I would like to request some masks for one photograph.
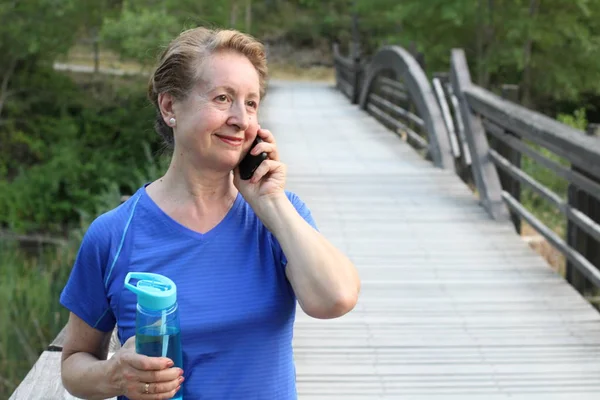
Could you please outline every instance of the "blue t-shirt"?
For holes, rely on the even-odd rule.
[[[182,386],[185,399],[279,399],[296,399],[295,370],[293,359],[292,341],[296,302],[293,290],[285,274],[286,259],[277,240],[266,228],[240,194],[223,220],[209,232],[201,234],[183,226],[164,213],[147,194],[144,185],[127,202],[95,219],[85,234],[70,277],[60,297],[61,303],[91,326],[107,333],[117,325],[121,344],[135,334],[136,295],[124,287],[124,278],[129,271],[159,273],[171,278],[177,286],[183,353],[184,382]],[[308,209],[296,194],[285,192],[300,215],[316,229],[315,223]]]

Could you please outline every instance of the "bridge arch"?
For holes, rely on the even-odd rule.
[[[429,145],[429,151],[433,162],[438,168],[454,170],[454,161],[452,156],[449,138],[440,108],[436,100],[431,86],[424,71],[412,55],[404,49],[398,46],[383,46],[370,61],[362,87],[359,103],[361,109],[366,110],[375,80],[382,72],[389,71],[395,74],[396,78],[402,79],[420,117],[423,121]]]

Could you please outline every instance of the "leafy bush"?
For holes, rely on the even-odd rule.
[[[42,250],[38,256],[29,257],[13,243],[0,243],[0,302],[6,306],[0,307],[0,375],[0,398],[8,398],[47,345],[50,343],[66,322],[67,315],[58,302],[58,294],[66,281],[74,258],[74,251],[70,248]]]
[[[122,194],[129,193],[145,183],[155,179],[165,172],[169,161],[168,157],[154,157],[149,146],[143,145],[144,165],[131,171],[131,180],[123,184],[129,188],[123,192],[114,181],[108,184],[101,192],[89,200],[91,204],[87,210],[80,210],[78,225],[71,229],[65,246],[48,248],[25,252],[14,243],[0,243],[0,303],[9,306],[0,308],[0,355],[0,399],[8,398],[31,368],[41,353],[51,342],[66,323],[68,318],[68,311],[59,304],[59,296],[68,278],[82,239],[90,224],[96,217],[118,205],[121,200]]]
[[[523,186],[522,201],[527,208],[548,227],[564,238],[566,233],[567,219],[555,206],[550,204],[543,198],[531,190]],[[552,171],[544,167],[537,162],[526,156],[522,156],[522,169],[529,175],[566,201],[569,182],[558,176]],[[580,109],[571,114],[560,114],[556,117],[559,121],[572,127],[584,131],[587,125],[587,121],[584,109]],[[540,146],[529,143],[532,148],[549,159],[569,168],[571,162]]]
[[[95,81],[85,80],[79,85],[58,73],[41,70],[31,76],[21,76],[25,91],[30,94],[13,102],[7,112],[6,124],[0,127],[0,135],[3,139],[0,154],[0,214],[0,225],[17,232],[43,231],[54,233],[63,233],[78,220],[77,208],[89,211],[93,208],[95,196],[102,192],[111,182],[123,190],[129,188],[129,182],[135,178],[135,170],[147,163],[145,143],[155,150],[161,145],[153,129],[154,111],[145,97],[145,82],[135,78]],[[37,93],[33,85],[40,89]]]
[[[115,51],[125,59],[137,61],[142,65],[149,65],[156,59],[160,46],[165,45],[178,33],[181,28],[178,24],[176,18],[159,9],[150,9],[144,8],[136,11],[125,9],[119,18],[105,20],[101,34],[103,40],[109,48]]]

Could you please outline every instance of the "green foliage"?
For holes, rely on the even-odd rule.
[[[0,34],[0,99],[0,125],[4,123],[2,119],[4,107],[10,106],[9,101],[16,95],[24,93],[22,88],[13,78],[26,70],[31,70],[44,63],[49,64],[59,55],[67,52],[76,40],[76,35],[81,29],[97,26],[98,22],[98,14],[108,12],[114,8],[114,0],[81,1],[77,0],[30,0],[26,1],[12,1],[0,3]]]
[[[42,250],[37,256],[29,257],[13,243],[0,243],[0,301],[3,305],[0,309],[0,344],[0,398],[7,398],[34,363],[43,349],[50,343],[66,322],[67,316],[58,302],[58,294],[66,282],[74,256],[72,249],[66,248]]]
[[[394,29],[387,29],[375,37],[371,35],[371,39],[374,43],[385,41],[390,44],[396,44],[407,47],[414,42],[419,50],[425,53],[427,63],[431,71],[446,71],[449,67],[450,48],[461,47],[466,48],[468,59],[472,59],[472,52],[475,48],[475,42],[477,2],[472,0],[459,0],[450,2],[442,0],[430,0],[425,8],[422,2],[414,1],[393,2],[388,0],[377,0],[374,7],[387,18],[389,24],[395,24]],[[372,13],[367,6],[368,2],[364,1],[361,11],[368,14]]]
[[[538,1],[526,0],[479,1],[461,0],[449,2],[442,0],[430,0],[427,5],[417,0],[407,0],[390,5],[389,0],[374,1],[374,6],[363,10],[367,15],[382,7],[388,8],[387,15],[402,27],[395,32],[388,30],[387,35],[376,37],[371,36],[371,40],[392,42],[405,45],[413,41],[425,55],[429,72],[448,70],[450,48],[464,48],[471,67],[474,80],[482,86],[492,87],[505,83],[515,83],[520,85],[526,101],[540,102],[547,99],[577,102],[585,92],[598,93],[600,89],[600,63],[595,55],[600,52],[600,3],[587,0],[552,0]]]
[[[144,163],[132,171],[130,180],[123,183],[128,189],[123,191],[116,183],[112,182],[90,200],[91,207],[78,209],[80,218],[77,225],[71,229],[65,246],[22,250],[14,243],[0,242],[0,303],[7,307],[0,307],[0,352],[0,398],[8,398],[33,365],[41,353],[56,336],[68,320],[68,311],[59,304],[59,296],[67,280],[83,237],[92,221],[98,216],[118,206],[123,193],[130,193],[145,183],[156,179],[165,172],[169,161],[168,156],[154,156],[149,146],[143,145]],[[0,182],[1,188],[7,182]]]
[[[538,218],[547,226],[564,238],[566,233],[566,217],[553,205],[549,204],[546,200],[530,189],[524,187],[522,195],[522,203]],[[527,156],[522,156],[522,170],[564,200],[566,200],[569,185],[568,181],[556,175],[553,171],[549,170]],[[561,122],[575,128],[583,131],[587,125],[587,120],[584,109],[580,109],[571,114],[559,114],[557,119]],[[528,143],[532,148],[547,158],[566,167],[570,166],[570,162],[563,158],[540,146]]]
[[[3,173],[0,177],[0,184],[5,190],[0,191],[0,223],[12,230],[24,232],[41,230],[59,234],[79,219],[74,205],[84,210],[91,210],[96,195],[113,182],[123,189],[135,177],[135,170],[147,162],[144,146],[145,142],[155,150],[159,147],[159,139],[153,130],[154,111],[145,97],[144,82],[135,79],[95,82],[88,83],[89,87],[85,90],[57,73],[38,71],[30,83],[39,89],[38,96],[32,86],[30,90],[25,76],[21,84],[29,94],[15,100],[7,111],[6,125],[0,127],[3,144],[0,157]]]
[[[583,131],[587,130],[588,123],[585,108],[580,108],[575,110],[573,114],[558,113],[557,120],[576,129]]]
[[[81,13],[80,0],[32,0],[28,1],[0,2],[0,20],[7,22],[0,25],[0,50],[3,54],[2,61],[7,62],[14,59],[24,59],[32,55],[41,55],[50,57],[58,53],[67,51],[74,40],[73,33],[79,25],[78,17]]]
[[[138,11],[124,10],[119,17],[105,20],[101,33],[101,37],[106,47],[116,51],[122,58],[135,61],[143,65],[151,65],[157,58],[160,48],[166,45],[181,30],[176,18],[165,11],[160,9],[149,9],[143,8]]]

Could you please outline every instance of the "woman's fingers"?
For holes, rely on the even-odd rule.
[[[253,155],[257,155],[263,152],[267,153],[270,159],[276,159],[273,157],[277,157],[277,150],[276,145],[270,143],[264,142],[260,142],[252,149],[251,154]]]
[[[251,178],[250,183],[255,183],[260,181],[264,176],[280,167],[281,163],[277,161],[268,159],[261,162],[261,163],[255,171]]]
[[[143,395],[142,398],[145,399],[169,399],[173,397],[175,393],[179,390],[182,382],[184,380],[182,376],[181,378],[173,381],[168,382],[156,383],[138,383],[138,387],[139,393]]]
[[[129,353],[123,355],[124,360],[132,367],[138,370],[147,371],[160,371],[173,366],[173,362],[169,358],[163,357],[150,357],[132,352],[127,352]]]
[[[168,399],[172,398],[174,394],[180,387],[184,380],[183,371],[179,368],[168,368],[160,371],[152,370],[137,370],[130,367],[128,371],[124,374],[127,380],[126,389],[126,397],[134,399]]]
[[[180,389],[181,388],[178,388],[166,393],[154,394],[144,394],[140,396],[138,400],[165,400],[172,399],[177,393]]]
[[[257,135],[264,141],[260,143],[253,149],[252,154],[256,155],[263,151],[267,152],[270,159],[275,160],[279,160],[279,156],[275,139],[273,134],[268,130],[262,128],[257,131]],[[256,152],[253,151],[256,150]]]
[[[137,371],[137,377],[140,382],[154,382],[158,383],[165,382],[176,381],[179,377],[183,375],[183,371],[179,368],[166,368],[168,369],[157,371]]]

